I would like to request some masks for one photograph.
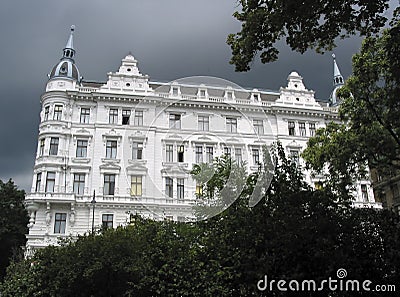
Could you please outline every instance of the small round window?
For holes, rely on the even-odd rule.
[[[127,68],[127,71],[130,72],[131,70],[131,68]]]
[[[129,87],[130,87],[130,83],[126,83],[126,86]]]

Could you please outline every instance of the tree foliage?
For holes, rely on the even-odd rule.
[[[318,172],[325,166],[329,167],[330,176],[349,184],[363,173],[366,165],[375,168],[385,175],[400,169],[400,60],[400,22],[395,22],[391,28],[384,30],[381,36],[366,38],[362,45],[361,52],[353,56],[353,73],[346,82],[345,86],[337,91],[341,102],[339,109],[339,114],[343,124],[331,123],[325,128],[319,130],[314,138],[310,138],[308,145],[303,155],[309,166]]]
[[[348,37],[358,32],[362,35],[368,35],[379,32],[387,20],[383,13],[388,9],[388,0],[376,0],[372,1],[358,0],[332,0],[328,1],[310,0],[297,1],[293,0],[240,0],[241,10],[234,13],[234,17],[243,24],[240,32],[228,36],[227,43],[231,46],[232,56],[230,63],[235,65],[237,71],[249,71],[251,63],[259,52],[260,53],[261,63],[267,63],[277,60],[279,51],[276,45],[283,37],[291,49],[303,53],[310,48],[314,48],[319,52],[332,49],[335,45],[335,39]]]
[[[23,253],[22,248],[26,242],[25,235],[27,232],[28,216],[23,204],[25,193],[23,190],[19,190],[11,179],[6,183],[0,180],[0,280],[2,279],[5,273],[6,269],[10,262],[10,258],[20,257]]]
[[[260,296],[264,293],[270,296],[287,296],[289,292],[260,292],[257,288],[258,281],[268,275],[269,279],[297,280],[314,279],[318,282],[329,277],[336,278],[336,271],[340,268],[346,268],[350,279],[369,279],[376,284],[390,284],[398,281],[400,232],[398,221],[391,212],[377,212],[371,209],[355,210],[337,202],[337,197],[329,189],[313,190],[304,181],[295,163],[285,157],[283,148],[278,145],[276,149],[276,168],[271,185],[262,197],[261,202],[252,208],[248,207],[248,201],[255,178],[248,178],[245,190],[224,212],[205,221],[186,223],[167,221],[152,221],[136,217],[130,226],[108,229],[97,235],[93,234],[80,237],[75,241],[60,247],[48,247],[36,253],[33,258],[12,264],[1,287],[3,297],[12,296],[176,296]],[[354,296],[354,292],[329,292],[329,296]],[[318,296],[319,292],[307,292],[308,296]],[[375,292],[367,292],[366,296],[374,296]],[[227,164],[221,158],[218,165]],[[230,166],[221,172],[229,173]]]

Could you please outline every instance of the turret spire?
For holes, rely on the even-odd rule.
[[[333,60],[333,64],[334,70],[333,68],[334,81],[333,83],[334,87],[338,86],[342,86],[344,83],[343,76],[342,76],[338,66],[336,62],[336,58],[335,54],[332,54]]]
[[[49,79],[58,78],[65,78],[72,79],[78,81],[81,79],[78,69],[75,64],[74,58],[75,54],[75,50],[73,46],[73,35],[76,27],[72,24],[71,29],[70,35],[67,42],[65,47],[63,50],[63,55],[59,62],[53,68],[49,75]]]
[[[63,58],[68,58],[72,59],[75,54],[75,50],[73,46],[73,34],[76,26],[72,25],[70,31],[71,29],[71,32],[69,38],[65,47],[63,50]]]
[[[331,95],[330,100],[332,106],[336,106],[339,102],[338,102],[336,93],[338,89],[344,85],[344,81],[343,76],[342,76],[336,61],[336,57],[335,54],[332,54],[333,60],[333,86],[334,88]]]

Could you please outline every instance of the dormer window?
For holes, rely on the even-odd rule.
[[[254,101],[259,101],[259,95],[257,94],[253,94]]]
[[[200,91],[199,89],[199,94],[200,98],[205,98],[206,96],[206,90],[202,89]]]
[[[226,93],[226,97],[229,99],[233,99],[233,91],[227,91]]]
[[[179,88],[177,87],[172,87],[172,95],[174,96],[178,96],[179,92]]]

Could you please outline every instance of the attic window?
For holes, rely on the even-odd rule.
[[[298,86],[297,84],[294,85],[296,89]]]
[[[179,95],[178,94],[178,90],[179,92],[178,87],[173,87],[172,90],[172,94],[175,96]]]
[[[253,94],[254,100],[258,101],[259,99],[259,95],[257,94]]]
[[[130,72],[131,70],[131,68],[127,68],[127,71]]]
[[[300,100],[297,96],[296,99],[296,101],[299,101]]]
[[[206,91],[204,90],[200,90],[200,97],[205,97],[206,95]]]
[[[126,86],[129,87],[130,87],[130,83],[126,83]]]
[[[227,93],[227,97],[228,99],[232,99],[233,97],[233,92],[229,91]]]

